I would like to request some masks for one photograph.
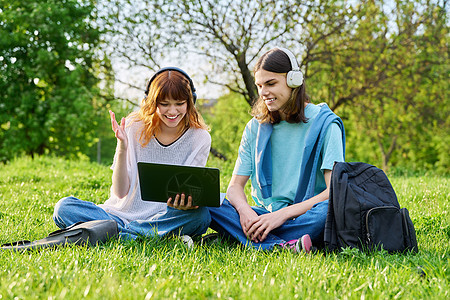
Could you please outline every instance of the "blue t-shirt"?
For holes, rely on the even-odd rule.
[[[307,123],[290,123],[283,121],[274,125],[270,140],[272,151],[272,196],[268,198],[263,198],[259,187],[256,181],[255,157],[256,143],[256,138],[258,130],[258,122],[254,119],[248,122],[244,131],[239,149],[239,154],[234,169],[233,174],[237,175],[250,176],[252,187],[252,197],[257,204],[264,207],[270,211],[275,211],[294,203],[295,198],[300,178],[300,169],[303,157],[303,151],[305,144],[305,140],[308,134],[310,127],[320,110],[320,106],[309,103],[305,108],[305,115],[308,119]],[[323,174],[324,170],[332,170],[335,161],[344,161],[341,129],[333,122],[327,130],[327,131],[320,154],[315,186],[315,196],[326,189],[325,179]]]

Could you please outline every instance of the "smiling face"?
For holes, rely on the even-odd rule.
[[[183,121],[181,122],[184,118],[187,112],[187,100],[180,100],[166,99],[161,101],[157,104],[157,108],[156,113],[162,122],[161,126],[165,126],[167,128],[179,128],[179,126],[185,126]]]
[[[282,73],[276,73],[267,71],[263,69],[259,69],[255,74],[255,83],[257,87],[259,96],[263,100],[269,111],[273,112],[278,110],[283,120],[285,115],[282,110],[281,110],[289,100],[291,96],[292,90],[291,88],[287,86],[286,79],[286,75]]]

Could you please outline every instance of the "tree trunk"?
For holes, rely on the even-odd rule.
[[[257,89],[256,86],[254,82],[254,78],[249,69],[245,59],[245,53],[242,53],[236,57],[240,71],[247,91],[247,95],[244,95],[245,98],[248,104],[251,106],[255,103],[258,97]]]
[[[382,169],[385,171],[389,170],[388,169],[388,164],[391,156],[393,152],[396,148],[396,143],[398,136],[394,136],[392,142],[387,151],[385,151],[380,135],[378,135],[378,143],[381,151],[382,157]]]

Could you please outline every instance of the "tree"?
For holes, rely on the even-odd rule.
[[[352,115],[351,120],[359,125],[360,132],[350,132],[348,137],[360,146],[361,140],[367,138],[379,148],[379,161],[385,170],[389,164],[398,165],[400,161],[405,165],[431,168],[440,160],[436,145],[432,143],[433,137],[444,124],[448,123],[448,108],[445,104],[448,98],[448,47],[445,42],[448,31],[445,8],[435,3],[414,3],[395,0],[394,10],[386,12],[381,11],[381,6],[373,4],[365,7],[375,13],[367,14],[364,23],[360,23],[360,44],[354,48],[372,55],[365,55],[361,52],[349,57],[344,57],[344,61],[349,60],[360,61],[361,68],[349,71],[347,75],[355,85],[365,86],[365,93],[354,97],[354,102],[345,109]],[[345,62],[340,68],[345,70]],[[360,136],[363,131],[365,137]]]
[[[446,89],[436,88],[440,85],[448,86],[443,80],[448,72],[447,26],[446,1],[405,0],[385,1],[364,0],[360,1],[311,1],[289,0],[285,1],[239,0],[230,1],[212,0],[111,0],[104,8],[106,27],[110,33],[111,56],[115,54],[128,64],[153,70],[170,55],[185,60],[197,54],[210,69],[204,70],[206,80],[226,87],[231,91],[242,95],[248,104],[252,105],[257,96],[251,70],[256,59],[265,51],[277,45],[287,46],[296,53],[305,74],[307,89],[315,101],[324,101],[345,118],[354,122],[349,128],[360,130],[349,133],[349,149],[355,157],[367,157],[366,153],[358,150],[357,140],[364,140],[375,154],[370,153],[370,159],[379,160],[385,169],[391,161],[396,162],[402,157],[416,157],[420,150],[405,138],[415,135],[419,139],[424,138],[429,143],[431,127],[425,126],[431,119],[440,124],[448,124],[447,118],[440,113],[443,101],[448,98]],[[437,150],[433,150],[434,158],[428,160],[432,166],[436,161]],[[432,38],[436,25],[440,23],[437,38]],[[436,142],[433,149],[445,147],[440,142]],[[423,53],[434,53],[431,57]],[[426,90],[435,91],[431,95]],[[197,69],[203,68],[197,64]]]
[[[375,45],[384,34],[391,34],[389,28],[382,28],[382,24],[386,24],[387,20],[383,11],[384,1],[330,1],[320,0],[307,2],[298,0],[281,1],[245,0],[224,1],[218,0],[112,0],[103,9],[107,23],[106,27],[111,34],[109,41],[111,54],[131,66],[139,66],[152,70],[157,69],[168,53],[186,60],[187,56],[199,55],[209,63],[210,70],[205,70],[206,80],[226,87],[231,91],[242,95],[251,106],[258,95],[252,74],[252,66],[263,51],[278,45],[286,46],[296,52],[308,83],[317,97],[325,99],[334,111],[346,103],[350,105],[358,96],[365,95],[372,87],[381,87],[386,79],[383,72],[383,66],[377,67],[383,60],[386,45]],[[409,27],[398,35],[408,34]],[[138,88],[134,83],[128,82],[130,86]]]
[[[202,62],[208,62],[209,69],[204,71],[206,80],[227,87],[230,91],[240,93],[250,106],[258,96],[252,73],[252,65],[263,52],[276,45],[294,45],[294,50],[304,50],[299,44],[307,45],[309,52],[315,47],[318,41],[325,40],[350,32],[353,22],[349,19],[354,13],[352,8],[344,9],[349,5],[340,1],[313,1],[306,3],[297,0],[281,1],[254,0],[250,1],[244,0],[225,1],[217,0],[111,0],[102,9],[106,19],[105,27],[111,34],[108,40],[110,56],[124,62],[132,67],[143,67],[149,70],[157,69],[169,53],[184,60],[196,55],[202,58]],[[310,52],[307,62],[311,62],[322,57]],[[129,86],[138,88],[133,82],[128,82]],[[309,24],[312,31],[304,31]]]
[[[75,155],[85,152],[92,140],[95,125],[94,112],[101,100],[98,96],[98,80],[94,74],[93,65],[96,61],[95,50],[99,42],[100,30],[92,23],[96,16],[93,1],[57,0],[31,1],[0,0],[0,91],[0,160],[5,161],[17,154],[25,153],[30,155],[48,153]]]

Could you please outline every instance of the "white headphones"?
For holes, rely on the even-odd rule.
[[[303,83],[303,76],[302,72],[301,72],[295,57],[293,53],[289,50],[285,48],[279,48],[278,49],[284,51],[282,52],[286,53],[290,60],[292,70],[287,73],[287,85],[291,88],[295,88],[301,86]]]

